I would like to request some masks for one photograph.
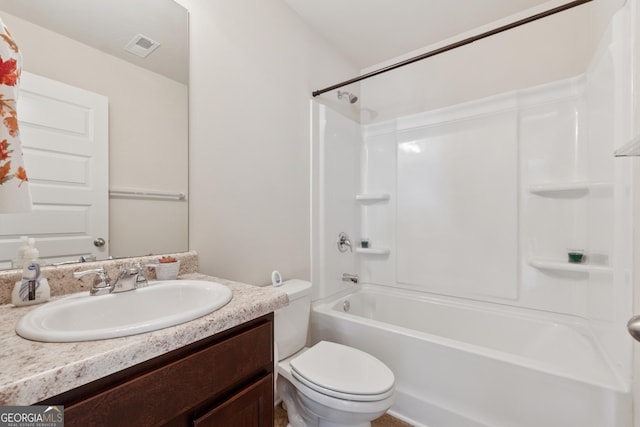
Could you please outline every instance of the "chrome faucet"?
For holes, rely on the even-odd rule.
[[[138,264],[136,266],[128,268],[124,267],[121,269],[115,282],[112,293],[124,292],[136,289],[140,287],[146,286],[147,282],[143,272],[143,268]]]
[[[95,275],[92,287],[89,292],[92,296],[130,291],[147,285],[147,281],[144,275],[143,269],[139,264],[134,267],[129,268],[125,267],[121,268],[114,282],[104,268],[93,269],[73,273],[74,277],[82,277],[91,274]]]
[[[355,284],[357,284],[359,280],[359,278],[358,274],[353,274],[343,273],[342,276],[342,281],[347,282],[351,282]]]
[[[76,272],[72,273],[74,277],[79,278],[91,274],[95,274],[95,277],[93,281],[92,287],[89,292],[91,296],[98,295],[102,295],[110,293],[113,291],[113,285],[111,284],[111,280],[107,272],[102,268],[88,270]]]

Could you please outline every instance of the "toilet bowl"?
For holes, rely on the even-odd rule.
[[[394,377],[389,368],[368,354],[353,348],[330,342],[323,341],[310,348],[304,348],[299,352],[278,363],[278,379],[277,384],[280,395],[287,407],[291,427],[312,426],[347,426],[370,427],[370,421],[384,414],[395,401]]]
[[[304,347],[309,317],[311,283],[299,280],[285,281],[280,288],[289,295],[289,306],[275,312],[275,344],[281,360],[277,363],[276,376],[276,385],[277,393],[284,403],[288,413],[290,427],[370,427],[370,421],[384,414],[395,401],[395,379],[391,370],[379,360],[363,351],[337,343],[322,341],[310,347]]]

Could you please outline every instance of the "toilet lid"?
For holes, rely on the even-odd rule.
[[[319,392],[340,397],[349,395],[356,396],[369,396],[386,395],[379,397],[384,398],[392,390],[394,383],[394,376],[392,371],[383,363],[369,354],[354,348],[331,342],[321,341],[299,356],[292,359],[290,363],[292,374],[303,383]]]

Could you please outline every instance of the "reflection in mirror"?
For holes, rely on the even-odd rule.
[[[123,0],[0,0],[0,17],[13,35],[23,55],[23,68],[18,111],[24,154],[34,200],[33,213],[0,216],[0,268],[8,268],[16,255],[21,235],[33,236],[44,262],[78,261],[81,257],[101,259],[188,250],[187,222],[188,130],[188,12],[172,0],[142,0],[134,2]],[[136,51],[151,51],[145,58],[124,49],[129,44]]]

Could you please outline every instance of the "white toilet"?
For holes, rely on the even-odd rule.
[[[394,373],[380,361],[367,353],[354,348],[332,342],[322,341],[309,348],[305,347],[311,302],[311,283],[300,280],[288,280],[278,288],[288,294],[289,305],[275,312],[275,347],[277,363],[277,392],[285,404],[288,414],[290,427],[371,427],[370,421],[384,414],[395,401]]]

